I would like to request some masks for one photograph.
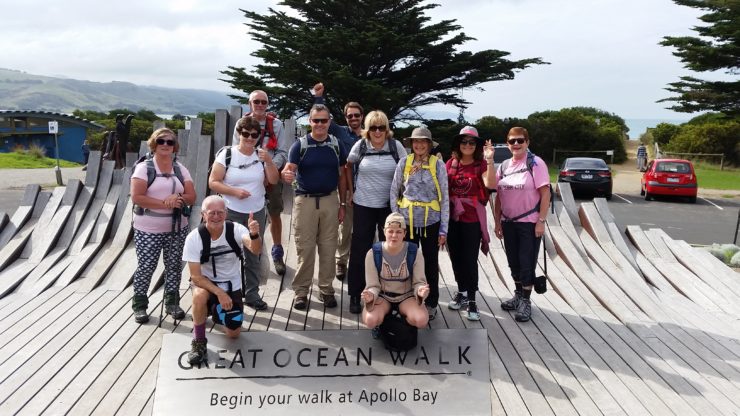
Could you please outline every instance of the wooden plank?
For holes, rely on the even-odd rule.
[[[243,110],[241,105],[232,105],[229,110],[229,116],[227,133],[226,144],[227,146],[232,144],[232,134],[234,131],[237,121],[241,118],[243,114]]]
[[[646,258],[650,259],[660,257],[657,251],[645,234],[643,230],[639,226],[631,225],[627,227],[626,233],[632,243]]]
[[[196,172],[197,165],[196,167],[198,152],[198,143],[200,140],[202,128],[202,119],[194,118],[190,120],[191,126],[186,139],[187,143],[186,148],[188,153],[184,153],[184,157],[178,159],[188,170],[190,172]]]
[[[578,207],[573,196],[571,187],[569,183],[563,182],[558,182],[556,187],[557,189],[557,193],[561,200],[563,206],[572,224],[579,224]]]
[[[4,247],[26,222],[30,217],[38,195],[40,191],[40,185],[31,184],[26,186],[21,202],[19,206],[9,221],[0,233],[0,247]]]
[[[629,261],[634,269],[640,271],[634,256],[623,237],[616,224],[616,221],[608,206],[606,199],[602,198],[594,198],[594,203],[599,214],[607,229],[612,241],[625,258]]]
[[[213,145],[214,153],[218,150],[226,146],[227,141],[233,130],[229,130],[229,114],[227,110],[223,109],[217,109],[215,113]]]
[[[713,267],[711,263],[706,262],[704,257],[699,254],[702,250],[695,249],[689,245],[684,241],[676,241],[665,235],[664,238],[665,243],[675,256],[679,263],[688,269],[719,293],[731,301],[737,301],[740,296],[740,279],[731,275]]]
[[[147,405],[152,399],[157,381],[157,375],[159,363],[161,356],[159,351],[152,360],[146,370],[141,376],[134,386],[131,392],[127,396],[116,413],[118,415],[132,415],[139,414]]]
[[[30,238],[36,224],[50,201],[51,201],[50,210],[55,210],[61,200],[63,189],[57,191],[55,196],[52,200],[50,192],[40,192],[36,201],[31,216],[10,240],[4,244],[0,250],[0,270],[1,270],[16,260],[20,255]]]

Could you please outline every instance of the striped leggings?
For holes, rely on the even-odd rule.
[[[138,263],[133,279],[134,295],[140,295],[147,296],[152,276],[155,270],[161,253],[163,252],[163,259],[165,267],[165,293],[178,292],[182,273],[182,254],[184,242],[189,230],[187,226],[174,233],[174,237],[169,233],[148,233],[134,229],[134,240]]]

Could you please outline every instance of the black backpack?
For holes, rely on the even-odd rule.
[[[143,162],[146,163],[147,175],[147,188],[149,188],[157,177],[171,177],[171,174],[161,173],[157,174],[156,171],[153,160],[153,155],[151,152],[147,152],[144,156],[142,156],[133,164],[134,169],[138,164]],[[177,157],[173,157],[173,167],[174,175],[184,186],[184,177],[178,163]]]
[[[384,319],[380,326],[380,335],[386,349],[396,352],[405,352],[417,346],[418,329],[407,322],[405,318],[397,311],[391,311]]]
[[[246,287],[244,272],[244,258],[241,246],[235,239],[234,228],[234,223],[229,220],[224,221],[225,231],[225,238],[231,249],[230,251],[226,251],[211,255],[211,241],[210,234],[204,223],[199,224],[198,231],[203,247],[201,252],[200,263],[203,264],[208,262],[210,257],[212,261],[214,280],[217,276],[215,264],[215,256],[226,254],[233,252],[240,260],[240,268],[243,288]]]

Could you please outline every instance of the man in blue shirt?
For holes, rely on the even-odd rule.
[[[358,103],[353,101],[347,103],[344,107],[344,115],[348,126],[340,126],[332,120],[329,126],[328,133],[334,136],[344,145],[347,152],[350,151],[355,142],[361,138],[363,117],[364,113],[362,106]],[[350,248],[353,217],[353,211],[351,201],[351,189],[347,186],[349,194],[345,200],[349,202],[345,209],[345,215],[343,223],[339,225],[336,259],[336,278],[342,280],[346,274]],[[314,100],[314,104],[325,104],[324,96],[325,88],[323,83],[317,83],[313,88]],[[348,172],[344,172],[345,178],[349,177]]]
[[[344,219],[346,203],[346,183],[343,176],[347,155],[346,149],[328,131],[330,119],[330,113],[327,107],[319,104],[313,106],[309,114],[311,132],[292,145],[288,154],[288,162],[282,172],[284,182],[291,184],[295,181],[296,187],[293,209],[294,238],[297,256],[297,268],[292,285],[295,295],[293,307],[299,310],[307,309],[308,302],[308,293],[312,283],[316,251],[319,257],[319,270],[318,275],[320,298],[326,307],[337,307],[333,286],[334,255],[337,245],[337,222],[342,223]]]

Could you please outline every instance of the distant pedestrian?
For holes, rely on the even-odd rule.
[[[636,155],[637,159],[637,169],[640,171],[644,171],[647,165],[647,150],[645,145],[641,143],[638,147]]]
[[[84,140],[84,141],[81,147],[82,152],[83,156],[84,165],[82,169],[82,171],[87,170],[87,166],[89,158],[90,150],[89,144],[87,140]]]

